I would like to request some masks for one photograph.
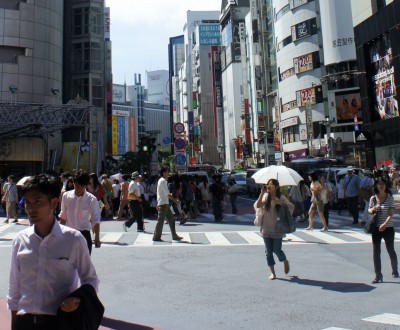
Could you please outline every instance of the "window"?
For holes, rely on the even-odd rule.
[[[18,47],[0,46],[0,63],[13,63],[17,64],[18,56],[21,56],[25,54],[25,48]]]
[[[288,3],[286,6],[285,6],[276,14],[275,21],[277,21],[285,14],[290,11],[290,7]]]
[[[293,126],[291,126],[283,129],[283,132],[284,144],[286,144],[300,141],[299,126],[297,125]]]

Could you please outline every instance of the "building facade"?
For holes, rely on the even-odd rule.
[[[399,108],[400,54],[400,20],[397,14],[400,10],[400,1],[393,1],[382,7],[374,14],[355,27],[355,33],[357,45],[357,58],[359,67],[363,69],[361,89],[361,98],[363,107],[364,124],[357,137],[360,142],[364,142],[367,152],[368,167],[396,164],[400,164],[400,138],[398,132],[400,123]]]

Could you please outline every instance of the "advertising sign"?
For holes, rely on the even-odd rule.
[[[307,129],[305,124],[301,124],[300,126],[299,124],[300,140],[301,141],[307,141]]]
[[[297,106],[304,106],[308,103],[315,104],[316,102],[315,87],[311,87],[311,88],[304,89],[299,91],[296,91],[296,96]]]
[[[125,104],[126,103],[126,99],[125,86],[123,85],[119,85],[113,84],[113,103]]]
[[[202,45],[219,45],[221,44],[221,40],[220,25],[218,24],[203,24],[199,25],[199,32],[198,30],[199,36],[199,44]]]
[[[396,96],[395,71],[391,45],[390,34],[387,34],[382,37],[372,42],[369,48],[370,75],[369,79],[372,83],[372,90],[370,94],[372,97],[372,102],[375,110],[371,117],[372,120],[381,120],[393,118],[399,116],[399,112],[398,101]]]
[[[320,0],[321,29],[324,42],[324,64],[327,65],[334,64],[339,62],[356,60],[356,55],[353,24],[352,16],[351,1],[347,0]]]
[[[281,69],[277,69],[279,70],[279,80],[282,81],[290,77],[295,75],[295,70],[294,68],[290,68],[281,73],[280,70]]]
[[[104,7],[104,36],[105,40],[109,40],[110,38],[110,7]]]
[[[319,62],[318,65],[315,65],[317,61],[314,61],[314,58],[319,54],[314,55],[314,53],[310,53],[295,58],[294,57],[293,62],[295,74],[297,74],[309,71],[314,69],[319,66]]]
[[[291,101],[282,105],[282,112],[284,112],[294,109],[298,107],[297,102],[297,100],[292,100],[294,101]]]
[[[294,41],[299,40],[305,38],[314,34],[317,32],[317,27],[316,20],[317,19],[314,18],[307,20],[292,26],[291,25],[291,29],[292,41]]]
[[[348,123],[353,122],[355,117],[360,121],[362,120],[361,98],[359,92],[344,92],[335,94],[336,112],[337,123]]]
[[[298,117],[291,117],[293,118],[289,118],[285,120],[281,121],[280,128],[283,129],[287,127],[297,125],[298,123]]]

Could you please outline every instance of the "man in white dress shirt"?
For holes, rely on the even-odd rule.
[[[86,191],[86,188],[90,180],[89,174],[85,172],[79,172],[73,177],[74,185],[74,189],[66,192],[63,194],[61,204],[61,211],[59,215],[60,223],[67,226],[80,231],[87,241],[89,252],[91,255],[92,243],[91,230],[93,230],[95,238],[95,247],[98,248],[101,246],[100,239],[100,230],[101,210],[98,201],[94,195]]]
[[[156,226],[153,237],[153,241],[162,241],[161,237],[165,218],[167,218],[170,228],[173,240],[180,240],[184,238],[177,235],[175,228],[175,219],[169,204],[169,199],[176,204],[180,202],[175,199],[169,191],[168,188],[167,180],[169,176],[169,170],[166,166],[161,169],[161,177],[158,182],[157,189],[157,205],[158,217]]]
[[[59,224],[54,215],[61,189],[60,179],[43,175],[38,175],[26,181],[22,189],[22,194],[25,199],[25,208],[32,226],[20,232],[15,239],[13,245],[8,298],[8,307],[11,311],[13,330],[31,329],[40,330],[51,330],[56,329],[56,316],[59,306],[63,312],[73,312],[79,307],[80,299],[76,297],[67,297],[76,289],[76,274],[82,285],[89,284],[97,291],[99,281],[88,251],[84,237],[78,231]]]

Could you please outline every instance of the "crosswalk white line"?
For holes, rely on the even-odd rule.
[[[396,239],[400,239],[400,233],[397,233],[396,231],[395,236]]]
[[[5,235],[1,236],[0,237],[1,240],[5,240],[10,241],[15,239],[15,237],[20,233],[18,232],[10,232]]]
[[[153,244],[153,235],[147,234],[139,234],[137,238],[133,244],[133,246],[152,246]]]
[[[321,329],[324,330],[351,330],[346,328],[332,327],[328,327],[330,328]]]
[[[114,232],[110,232],[112,233],[107,233],[101,238],[101,242],[105,244],[114,244],[116,243],[122,238],[123,234],[124,233]]]
[[[307,242],[303,239],[299,237],[294,235],[295,234],[286,234],[286,237],[284,239],[284,243],[286,240],[286,242],[291,243],[302,242],[300,243],[305,243]]]
[[[263,238],[255,232],[250,232],[240,231],[242,232],[237,232],[240,236],[246,240],[249,244],[254,245],[260,245],[264,243]]]
[[[338,244],[347,243],[347,241],[343,240],[331,235],[324,232],[317,231],[313,230],[314,231],[305,231],[305,233],[311,236],[321,240],[327,243],[332,244]]]
[[[400,315],[398,314],[385,313],[370,317],[369,317],[362,319],[363,321],[377,323],[383,324],[394,325],[400,326]]]
[[[372,241],[371,236],[372,235],[368,235],[357,232],[344,232],[343,234],[347,236],[355,238],[361,241],[367,242],[371,242]]]
[[[1,226],[0,227],[0,233],[5,231],[9,228],[15,225],[13,224],[5,224]]]
[[[227,238],[221,233],[217,232],[206,232],[205,235],[211,245],[221,245],[219,246],[231,245],[231,244]]]

